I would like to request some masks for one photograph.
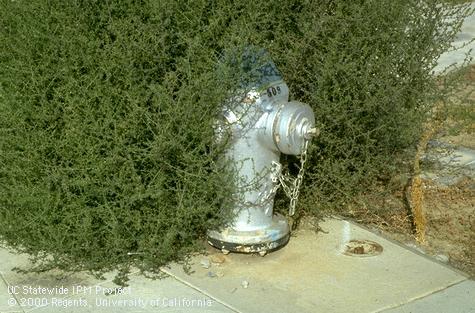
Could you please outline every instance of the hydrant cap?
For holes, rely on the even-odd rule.
[[[305,140],[309,140],[309,134],[314,131],[315,123],[315,119],[314,114],[309,105],[296,101],[292,101],[282,106],[274,122],[273,132],[274,142],[280,151],[285,154],[299,155],[303,152]]]

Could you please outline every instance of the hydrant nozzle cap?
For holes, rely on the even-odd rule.
[[[304,135],[305,138],[308,139],[312,139],[310,138],[315,137],[319,135],[320,131],[320,130],[315,127],[308,129],[307,131]]]
[[[305,141],[309,139],[313,136],[315,125],[315,120],[313,112],[309,105],[296,101],[291,101],[282,106],[277,115],[274,121],[273,134],[275,144],[279,151],[285,154],[296,155],[300,155],[303,151],[305,145]]]

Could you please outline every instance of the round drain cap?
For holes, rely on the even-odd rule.
[[[373,241],[367,240],[350,240],[345,244],[344,249],[344,253],[345,255],[361,257],[366,257],[375,256],[381,254],[384,248],[379,244]]]

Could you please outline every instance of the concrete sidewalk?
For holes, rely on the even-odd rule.
[[[453,50],[447,52],[441,55],[438,60],[437,65],[434,69],[434,74],[439,74],[443,72],[447,67],[455,65],[462,65],[467,56],[471,58],[471,63],[475,63],[475,41],[473,40],[475,37],[475,15],[472,15],[466,18],[462,26],[461,32],[460,32],[452,45]],[[475,2],[472,2],[471,7],[473,9],[475,9]]]
[[[0,298],[0,312],[192,312],[280,312],[284,313],[303,312],[448,312],[461,313],[475,312],[475,283],[465,275],[447,266],[391,241],[350,222],[334,218],[319,224],[324,232],[316,233],[309,229],[302,229],[295,233],[287,246],[264,257],[254,255],[236,254],[224,255],[210,247],[208,255],[197,256],[192,259],[192,274],[186,274],[181,265],[175,264],[162,270],[169,276],[161,280],[151,280],[136,273],[132,273],[129,287],[118,290],[111,281],[115,273],[109,273],[106,281],[98,281],[83,273],[66,276],[62,273],[20,274],[11,271],[12,266],[29,266],[25,256],[12,254],[0,249],[0,271],[2,276]],[[360,250],[347,243],[353,240],[367,240]],[[371,250],[372,241],[379,244],[383,251]]]

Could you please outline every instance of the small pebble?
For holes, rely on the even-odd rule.
[[[206,269],[209,269],[210,267],[210,261],[207,259],[202,259],[200,262],[201,266]]]
[[[413,243],[406,243],[406,247],[407,246],[413,249],[418,251],[419,252],[423,254],[426,254],[425,251],[420,248],[420,247]]]
[[[212,263],[221,264],[225,262],[225,256],[221,254],[216,254],[211,256],[211,261]]]
[[[444,263],[448,263],[449,261],[449,257],[447,255],[441,254],[437,254],[439,255],[435,255],[435,259],[439,261]]]

